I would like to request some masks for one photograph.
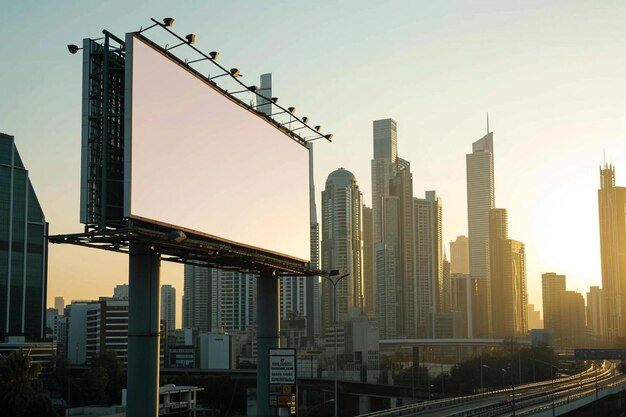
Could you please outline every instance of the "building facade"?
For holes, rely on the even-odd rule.
[[[450,241],[450,270],[451,274],[469,274],[469,244],[467,236],[457,236],[456,241]]]
[[[468,225],[469,266],[473,289],[473,334],[469,337],[489,337],[490,326],[488,307],[490,300],[487,272],[488,267],[489,213],[494,207],[495,198],[493,133],[489,131],[487,135],[472,144],[472,153],[466,155],[467,184]]]
[[[626,336],[626,187],[615,187],[615,171],[613,166],[605,164],[600,170],[601,185],[598,194],[598,196],[602,283],[602,287],[605,293],[606,328],[608,338],[613,339]]]
[[[333,303],[333,286],[327,281],[322,282],[322,320],[325,332],[332,327],[336,308],[336,317],[339,322],[345,321],[353,308],[363,309],[362,249],[361,226],[362,195],[358,187],[356,179],[352,173],[341,168],[329,174],[322,196],[322,223],[321,254],[322,268],[326,270],[337,270],[342,274],[351,274],[339,282],[336,287],[336,299]]]
[[[415,220],[414,224],[416,271],[416,295],[415,300],[417,316],[415,334],[419,337],[434,337],[435,331],[435,313],[444,311],[442,237],[442,208],[441,201],[434,191],[427,191],[424,199],[414,198],[414,206]]]
[[[22,161],[15,145],[14,137],[0,133],[0,337],[21,336],[30,341],[42,340],[45,334],[45,321],[47,278],[47,241],[46,237],[48,229],[44,214],[29,177],[29,173]]]
[[[170,285],[163,285],[161,288],[161,319],[165,326],[166,332],[168,335],[174,332],[176,328],[176,289]]]

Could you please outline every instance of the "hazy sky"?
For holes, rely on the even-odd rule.
[[[4,24],[0,25],[0,54],[3,58],[0,82],[0,131],[14,135],[54,234],[81,231],[78,215],[81,91],[81,56],[67,53],[66,43],[80,44],[83,37],[99,37],[103,28],[119,35],[149,24],[149,17],[174,17],[178,34],[196,33],[198,47],[206,51],[218,50],[222,65],[239,68],[248,84],[257,84],[260,73],[273,72],[275,93],[283,105],[291,105],[336,136],[333,144],[317,141],[315,170],[318,199],[328,173],[341,166],[355,173],[366,202],[371,203],[372,120],[391,117],[398,121],[398,155],[411,162],[416,197],[433,188],[443,198],[445,242],[467,232],[465,154],[471,151],[471,143],[486,134],[485,114],[489,111],[495,144],[496,206],[509,209],[510,237],[526,243],[529,301],[541,305],[540,274],[550,270],[568,275],[568,288],[586,292],[590,285],[600,285],[597,203],[598,171],[605,148],[607,159],[616,165],[617,183],[626,186],[626,55],[623,46],[626,35],[626,4],[619,1],[592,2],[584,1],[345,1],[338,5],[336,1],[131,2],[0,1]],[[115,284],[128,281],[126,257],[85,248],[50,246],[48,304],[59,294],[68,300],[110,295]],[[162,282],[173,284],[182,296],[181,266],[165,265]]]

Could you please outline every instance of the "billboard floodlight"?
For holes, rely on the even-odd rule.
[[[68,44],[67,47],[68,51],[72,54],[76,54],[78,50],[80,50],[83,48],[80,48],[76,45],[72,44]]]
[[[321,125],[316,125],[315,128],[316,131],[319,132],[321,128]]]
[[[211,51],[210,53],[209,51],[209,56],[211,60],[217,60],[217,59],[219,55],[220,54],[216,51]]]
[[[163,19],[163,23],[165,27],[171,27],[174,25],[175,19],[170,17],[167,17]]]
[[[232,95],[246,92],[256,92],[258,89],[258,87],[254,85],[246,87],[246,89],[228,93]]]
[[[165,49],[166,52],[185,44],[191,45],[196,42],[195,41],[195,34],[187,34],[189,35],[185,36],[185,41],[170,47],[166,44]],[[202,60],[204,59],[199,59]]]
[[[231,68],[229,72],[212,77],[208,78],[209,82],[210,81],[214,79],[228,75],[232,76],[234,78],[240,77],[242,76],[240,72],[237,68]]]
[[[302,116],[302,121],[303,123],[307,123],[308,121],[308,117],[304,116],[303,118]]]
[[[262,96],[260,97],[267,101],[269,102],[259,103],[257,105],[250,107],[253,108],[253,109],[261,106],[268,105],[270,104],[269,101],[274,104],[276,104],[278,100],[278,98],[277,97],[273,97],[270,99]],[[258,89],[261,90],[265,90],[263,89]]]
[[[184,241],[187,240],[187,235],[186,237],[185,233],[180,230],[172,230],[172,231],[168,233],[165,237],[167,241],[173,241],[179,243]]]
[[[328,134],[324,135],[324,137],[325,138],[330,141],[331,139],[332,141],[333,134]]]
[[[296,110],[296,108],[294,107],[288,107],[288,111],[292,114],[294,114]]]
[[[288,113],[294,114],[296,110],[296,108],[294,107],[290,107],[286,110],[283,109],[282,111],[268,115],[271,116],[269,117],[281,114]]]

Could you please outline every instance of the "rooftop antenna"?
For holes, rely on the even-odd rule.
[[[487,134],[491,133],[490,132],[489,125],[489,114],[487,111]]]

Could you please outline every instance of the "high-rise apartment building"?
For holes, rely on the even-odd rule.
[[[456,273],[451,275],[451,312],[457,317],[459,332],[459,337],[467,337],[471,332],[472,322],[471,324],[472,313],[471,315],[472,307],[472,293],[471,280],[469,274],[460,274]]]
[[[222,330],[229,332],[242,332],[254,327],[256,323],[256,283],[254,275],[231,271],[189,265],[185,265],[184,279],[183,312],[184,327],[196,329],[201,332],[208,332]]]
[[[543,329],[544,327],[543,321],[541,318],[541,312],[535,309],[535,304],[528,304],[527,308],[528,322],[528,327],[529,331],[533,329]]]
[[[310,346],[315,344],[315,342],[321,335],[321,285],[319,277],[299,278],[305,281],[304,287],[305,291],[304,296],[305,301],[304,306],[307,344]],[[319,223],[317,217],[316,195],[314,181],[314,144],[310,141],[307,145],[309,152],[309,185],[310,207],[310,263],[312,268],[320,268],[320,236]]]
[[[211,272],[210,268],[191,265],[184,265],[184,287],[182,301],[182,325],[185,329],[189,328],[196,329],[201,332],[209,332],[212,330],[211,323],[211,308],[210,304],[213,300],[211,289]]]
[[[566,288],[566,279],[565,275],[559,275],[551,272],[542,274],[542,295],[543,303],[544,325],[544,329],[550,329],[554,330],[555,344],[560,345],[561,334],[563,325],[562,320],[563,301],[565,296]]]
[[[566,347],[580,347],[585,345],[586,341],[586,323],[585,304],[584,297],[579,293],[575,291],[566,291],[563,295],[561,318],[560,345]]]
[[[322,283],[322,320],[325,331],[333,326],[333,319],[336,307],[337,321],[345,321],[353,308],[363,309],[362,248],[362,219],[361,215],[362,205],[362,196],[354,176],[351,172],[341,168],[329,174],[322,195],[322,226],[321,253],[322,267],[326,270],[337,270],[350,275],[337,284],[335,302],[333,303],[333,289],[331,284],[326,281]]]
[[[173,334],[176,328],[176,289],[170,285],[162,285],[161,290],[161,319],[165,327],[167,334]]]
[[[589,328],[591,336],[597,339],[604,339],[607,335],[606,321],[607,317],[605,305],[604,290],[597,286],[591,286],[587,295],[587,324]]]
[[[451,274],[469,274],[469,244],[467,236],[457,236],[456,241],[450,241],[450,270]]]
[[[626,187],[615,187],[615,171],[613,166],[605,164],[600,170],[601,187],[598,191],[599,220],[602,280],[602,286],[605,296],[606,321],[607,335],[609,339],[626,336]]]
[[[68,333],[67,356],[69,363],[82,365],[88,364],[93,356],[106,350],[115,352],[122,362],[126,363],[128,347],[128,299],[119,299],[103,297],[96,301],[74,301],[67,307],[69,324]]]
[[[129,297],[129,285],[127,284],[119,284],[114,288],[113,293],[113,298],[120,299],[126,299],[126,301]]]
[[[490,302],[488,306],[488,314],[492,337],[503,338],[521,337],[527,335],[528,325],[526,285],[525,254],[524,245],[520,242],[508,239],[508,218],[506,209],[495,208],[490,211],[489,226],[489,249],[488,290],[490,294]]]
[[[450,312],[452,304],[451,297],[451,280],[450,263],[448,260],[446,252],[444,248],[444,255],[442,265],[443,287],[443,312]]]
[[[47,280],[47,236],[48,225],[29,177],[29,173],[21,159],[12,136],[0,133],[0,336],[23,336],[28,340],[38,340],[44,338]]]
[[[494,158],[493,133],[489,131],[487,135],[472,144],[472,153],[466,155],[467,186],[469,262],[470,273],[473,283],[473,333],[472,337],[489,337],[489,319],[487,307],[489,303],[489,292],[487,274],[488,265],[489,211],[494,208],[495,191],[494,178]]]
[[[415,299],[416,319],[417,326],[414,334],[420,337],[434,337],[435,331],[435,312],[444,312],[443,273],[442,240],[442,208],[441,201],[436,195],[435,191],[427,191],[424,199],[414,198],[414,212],[415,216],[414,227],[414,235],[416,239],[415,247],[416,283],[416,295]]]
[[[363,266],[363,284],[364,312],[368,315],[373,315],[375,311],[374,296],[374,268],[373,225],[373,217],[371,208],[363,204],[362,211],[362,232],[363,248],[362,252]]]

